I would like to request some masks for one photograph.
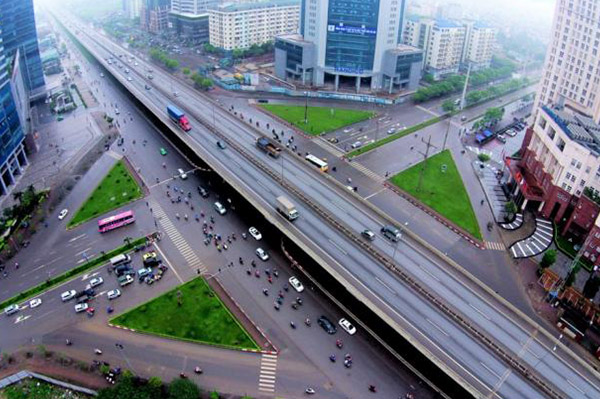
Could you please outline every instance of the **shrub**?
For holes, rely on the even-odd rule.
[[[483,153],[479,153],[478,155],[478,159],[482,162],[484,162],[484,163],[490,160],[491,157],[487,154]]]

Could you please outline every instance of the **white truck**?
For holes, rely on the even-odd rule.
[[[276,209],[289,220],[292,221],[298,218],[299,214],[294,205],[286,196],[280,196],[276,198],[277,205],[276,203]]]

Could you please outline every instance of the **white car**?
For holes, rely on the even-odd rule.
[[[127,81],[131,82],[132,80],[131,76],[128,76],[127,79]]]
[[[133,65],[138,66],[139,65],[137,61],[133,63],[135,64]]]
[[[356,329],[347,319],[343,318],[341,318],[338,323],[342,329],[346,331],[348,334],[353,335],[356,333]]]
[[[178,173],[180,178],[183,180],[186,180],[188,176],[187,175],[184,170],[180,168],[180,169],[177,170]]]
[[[288,281],[289,281],[290,285],[299,293],[304,291],[304,287],[300,281],[294,276],[291,276]]]
[[[102,277],[94,277],[96,278],[92,278],[89,283],[90,287],[91,288],[92,288],[96,287],[100,285],[104,282]]]
[[[219,202],[215,202],[214,204],[214,208],[220,215],[224,215],[226,212],[226,208]]]
[[[70,291],[66,291],[61,294],[61,298],[63,302],[69,301],[70,299],[74,298],[76,294],[76,290],[68,290]]]
[[[354,149],[358,148],[362,146],[362,142],[358,141],[354,142],[351,146],[353,150]]]
[[[79,303],[74,306],[76,313],[79,313],[87,310],[89,306],[88,304],[84,302],[85,303]]]
[[[249,230],[249,234],[256,240],[261,240],[262,238],[262,236],[260,232],[254,227],[250,227]]]
[[[16,304],[12,304],[4,309],[4,314],[8,316],[9,316],[19,311],[19,306]]]
[[[127,67],[125,70],[125,73],[129,73],[130,71]]]
[[[60,220],[63,220],[66,216],[68,213],[68,209],[64,209],[62,210],[61,210],[58,216],[59,221]]]
[[[107,293],[107,298],[110,300],[115,299],[121,296],[121,291],[118,289],[113,289]]]
[[[269,258],[269,256],[267,252],[263,249],[259,247],[260,248],[257,248],[255,252],[258,257],[263,261],[267,261]]]
[[[103,77],[105,76],[104,73],[100,73],[100,77],[104,78]],[[109,63],[110,63],[110,62],[109,61]]]
[[[39,298],[35,298],[29,301],[29,307],[33,309],[41,305],[42,304],[42,300]]]

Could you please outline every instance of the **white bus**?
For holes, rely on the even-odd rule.
[[[308,161],[319,168],[322,172],[327,172],[328,170],[328,165],[326,162],[319,158],[311,154],[307,154],[305,158]]]

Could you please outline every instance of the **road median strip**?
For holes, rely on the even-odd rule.
[[[415,125],[413,125],[403,130],[399,131],[380,140],[371,143],[355,150],[347,154],[346,157],[350,159],[363,154],[388,143],[420,130],[437,123],[447,118],[447,115],[440,115],[442,116],[437,116]]]
[[[119,254],[129,251],[139,245],[146,243],[148,237],[141,237],[134,240],[130,240],[130,243],[119,247],[94,258],[83,264],[67,271],[57,276],[47,280],[16,295],[10,298],[0,302],[0,309],[29,299],[53,288],[72,278],[76,277],[104,263],[112,257]]]

